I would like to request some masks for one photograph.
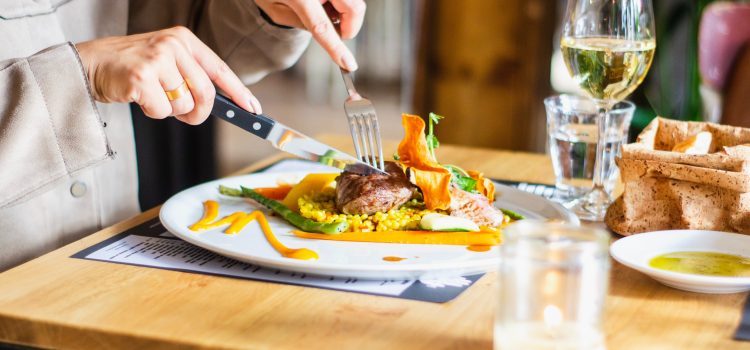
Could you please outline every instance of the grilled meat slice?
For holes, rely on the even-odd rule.
[[[480,226],[484,226],[497,227],[502,223],[503,215],[499,210],[492,205],[486,197],[480,194],[468,192],[452,186],[451,191],[451,198],[450,215],[458,217],[466,218],[474,222]]]
[[[343,213],[355,215],[365,214],[370,215],[376,212],[386,212],[403,204],[412,198],[418,191],[417,187],[410,182],[401,167],[393,162],[385,162],[385,170],[389,175],[376,174],[365,176],[348,172],[342,173],[336,180],[336,206]]]

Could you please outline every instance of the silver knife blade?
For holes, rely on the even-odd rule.
[[[363,175],[380,174],[386,174],[386,173],[359,160],[352,156],[309,137],[277,121],[266,139],[275,147],[286,152],[293,154],[299,157],[347,171]]]
[[[235,125],[246,131],[270,142],[274,147],[299,157],[347,171],[363,175],[382,174],[386,173],[359,160],[352,156],[313,139],[265,115],[252,113],[243,109],[227,98],[217,93],[211,114]]]

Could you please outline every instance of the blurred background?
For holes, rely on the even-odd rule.
[[[559,33],[566,0],[367,0],[368,7],[363,28],[355,39],[348,42],[359,62],[356,80],[358,90],[373,101],[381,124],[383,139],[401,139],[400,116],[402,112],[425,116],[429,111],[446,116],[435,132],[442,143],[525,151],[544,152],[546,145],[543,98],[556,93],[579,93],[559,54]],[[654,0],[657,40],[655,59],[645,81],[630,98],[638,107],[630,135],[635,135],[657,115],[683,120],[705,120],[750,126],[750,108],[750,50],[745,43],[750,42],[750,4],[746,1],[676,0]],[[309,135],[332,134],[348,135],[343,106],[345,91],[339,71],[316,42],[312,42],[302,58],[292,69],[272,74],[250,88],[263,103],[264,112]],[[214,138],[200,140],[211,150],[209,167],[195,171],[195,176],[177,181],[163,192],[141,200],[145,209],[164,200],[169,193],[193,184],[229,174],[277,151],[226,122],[204,124]],[[141,174],[142,192],[157,191],[148,182],[149,174]]]

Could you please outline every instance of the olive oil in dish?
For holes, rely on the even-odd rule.
[[[654,268],[673,272],[711,276],[728,277],[750,277],[750,258],[741,256],[714,252],[708,252],[688,251],[686,252],[674,252],[660,255],[653,258],[649,261],[649,266]]]

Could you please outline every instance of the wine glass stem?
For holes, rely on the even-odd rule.
[[[600,107],[598,111],[599,116],[596,122],[598,130],[594,173],[593,180],[593,191],[601,191],[607,199],[609,197],[606,192],[604,183],[605,179],[605,162],[604,162],[606,146],[606,136],[608,121],[608,113],[609,109],[606,107]]]

